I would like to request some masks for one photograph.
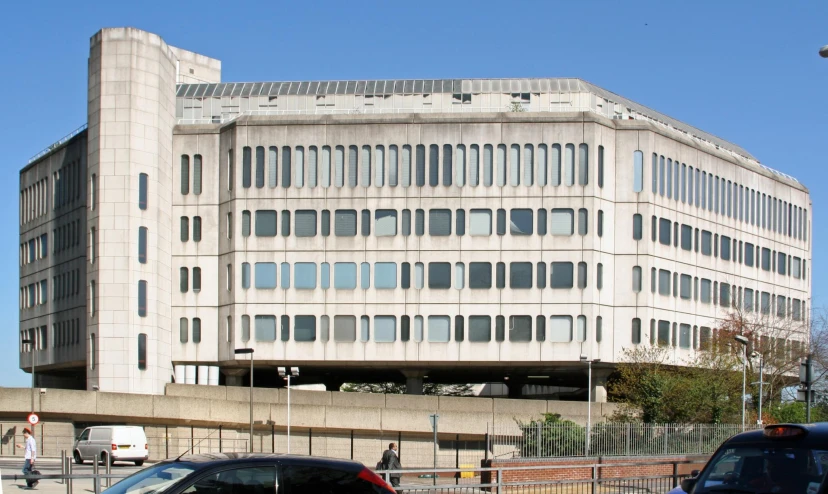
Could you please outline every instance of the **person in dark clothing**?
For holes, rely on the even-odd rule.
[[[397,450],[397,444],[392,442],[382,456],[382,470],[398,470],[402,469]],[[389,476],[392,487],[400,487],[400,481],[401,473],[391,473]]]

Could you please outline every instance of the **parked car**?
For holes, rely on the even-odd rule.
[[[132,426],[100,426],[86,428],[76,440],[73,447],[73,456],[75,463],[80,464],[87,460],[104,462],[106,458],[105,450],[108,454],[110,463],[117,461],[125,461],[132,462],[137,466],[142,466],[147,459],[149,454],[147,438],[142,427]]]
[[[360,463],[355,461],[274,454],[228,453],[219,454],[183,456],[173,460],[167,460],[146,468],[119,482],[105,492],[109,494],[295,494],[302,493],[339,494],[387,494],[395,492],[383,479]]]
[[[762,430],[747,432],[735,435],[720,446],[698,476],[682,480],[681,491],[690,494],[705,494],[735,492],[748,494],[757,493],[812,494],[828,492],[828,483],[824,484],[828,470],[828,424],[815,424],[801,425],[781,424],[766,427]]]

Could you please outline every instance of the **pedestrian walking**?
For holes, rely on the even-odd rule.
[[[382,470],[401,470],[402,466],[399,460],[396,443],[389,443],[388,449],[382,454]],[[389,476],[392,487],[400,487],[400,481],[401,473],[397,472],[398,473],[391,473]]]
[[[25,445],[18,444],[15,446],[19,449],[25,449],[24,457],[25,461],[22,471],[24,475],[29,475],[33,473],[34,469],[34,465],[37,458],[37,446],[31,430],[28,428],[24,428],[23,433],[25,440]],[[34,487],[40,482],[37,480],[27,480],[27,485],[30,489]]]

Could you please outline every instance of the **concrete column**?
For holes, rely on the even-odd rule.
[[[425,371],[401,371],[406,378],[406,394],[415,395],[423,395],[423,389],[424,377],[426,373]]]
[[[523,388],[526,383],[525,381],[512,378],[506,383],[508,390],[508,397],[517,399],[523,397]]]
[[[593,402],[602,403],[607,402],[607,381],[611,371],[607,370],[597,370],[593,369],[592,382],[593,387],[592,392],[592,396]]]
[[[228,369],[221,369],[221,371],[225,376],[225,386],[242,386],[242,377],[248,373],[249,373],[249,369],[239,369],[232,368]]]

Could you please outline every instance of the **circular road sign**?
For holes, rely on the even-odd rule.
[[[28,415],[27,420],[28,423],[33,426],[38,424],[37,423],[39,422],[39,417],[35,414],[33,413]]]

